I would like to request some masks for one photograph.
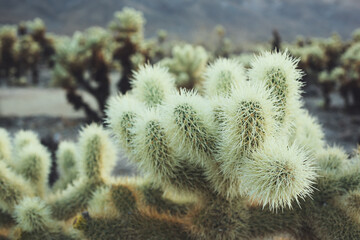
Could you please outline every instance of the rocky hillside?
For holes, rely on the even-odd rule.
[[[0,24],[15,23],[21,20],[31,19],[38,17],[43,18],[51,32],[70,34],[76,30],[80,30],[93,25],[105,26],[112,16],[114,11],[120,10],[123,6],[130,6],[143,11],[147,21],[146,31],[148,36],[153,36],[158,28],[166,29],[171,36],[192,41],[199,41],[209,36],[216,24],[222,24],[227,28],[229,35],[234,42],[255,41],[261,41],[269,39],[273,28],[277,28],[280,32],[284,39],[290,40],[301,34],[307,36],[329,36],[333,31],[337,31],[345,38],[349,37],[353,29],[360,27],[360,0],[354,0],[229,0],[108,0],[10,0],[0,0]]]

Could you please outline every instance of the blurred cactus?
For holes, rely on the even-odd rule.
[[[321,86],[322,91],[325,101],[324,106],[327,110],[329,108],[330,104],[330,93],[334,90],[336,82],[335,83],[336,79],[332,78],[332,76],[326,71],[322,71],[319,75],[318,79]]]
[[[13,53],[14,46],[16,42],[16,31],[15,27],[9,26],[3,26],[0,30],[1,59],[0,63],[1,63],[0,69],[1,69],[3,75],[8,78],[15,72],[15,61],[16,63],[14,52]]]
[[[251,68],[251,63],[254,56],[254,52],[253,54],[251,53],[242,53],[239,55],[232,55],[231,58],[237,60],[239,62],[247,69]]]
[[[345,101],[346,107],[351,107],[351,106],[355,109],[359,109],[360,103],[360,72],[359,68],[360,64],[360,42],[354,42],[345,52],[341,57],[342,64],[346,72],[345,77],[341,79],[341,83],[340,90],[343,97]]]
[[[330,37],[325,39],[312,39],[309,41],[301,41],[301,44],[297,43],[287,46],[293,55],[301,58],[300,64],[300,68],[304,70],[307,76],[306,78],[308,83],[312,84],[313,83],[320,85],[324,98],[324,107],[329,108],[331,103],[330,92],[338,91],[344,99],[346,109],[357,111],[358,112],[360,102],[359,73],[358,69],[359,61],[360,46],[357,40],[357,32],[356,29],[353,33],[353,39],[349,42],[343,42],[339,35],[335,33]]]
[[[84,33],[76,32],[72,38],[66,38],[57,44],[57,49],[55,59],[56,64],[53,73],[53,81],[55,85],[63,87],[66,91],[68,101],[73,105],[76,110],[83,109],[88,119],[95,121],[99,121],[104,110],[106,101],[110,93],[110,79],[109,75],[112,58],[111,54],[113,50],[110,35],[106,30],[99,27],[94,27],[86,30]],[[85,101],[79,92],[81,88],[93,96],[97,102],[97,108],[94,108]]]
[[[55,52],[55,48],[54,43],[55,43],[54,36],[50,34],[46,34],[46,27],[44,23],[41,19],[37,18],[32,21],[27,22],[28,27],[28,31],[30,35],[31,35],[35,42],[37,42],[41,48],[41,55],[44,61],[51,67],[53,66],[53,62],[52,57],[53,56]]]
[[[358,28],[359,29],[355,29],[352,33],[352,40],[356,42],[359,42],[360,40],[360,29]]]
[[[157,34],[157,38],[159,43],[163,43],[166,39],[168,34],[165,30],[161,29],[159,30],[158,30]]]
[[[186,88],[188,89],[197,88],[201,85],[202,77],[204,70],[208,60],[208,54],[204,48],[200,46],[194,46],[187,44],[185,45],[178,45],[173,47],[172,52],[172,58],[166,58],[162,60],[159,64],[169,68],[170,73],[172,73],[175,77],[175,83],[178,88]]]
[[[229,56],[233,49],[232,43],[230,39],[226,37],[226,31],[225,27],[221,25],[217,25],[216,27],[215,25],[214,32],[215,32],[218,39],[217,40],[216,47],[214,51],[214,55],[217,57],[229,57]]]
[[[54,53],[54,37],[46,33],[46,29],[45,25],[41,19],[36,18],[34,21],[21,22],[16,26],[5,26],[1,28],[0,33],[1,56],[0,67],[0,74],[6,77],[8,85],[15,84],[28,84],[26,79],[22,83],[22,80],[28,71],[30,71],[32,75],[32,84],[38,85],[39,81],[39,74],[38,69],[40,64],[46,63],[50,68],[53,64],[52,57]]]
[[[73,105],[76,110],[84,110],[89,121],[99,121],[103,115],[106,102],[110,94],[110,73],[115,70],[121,70],[121,78],[117,85],[118,89],[123,93],[130,89],[130,80],[132,77],[133,71],[138,69],[149,59],[151,54],[152,42],[144,40],[144,29],[145,20],[141,12],[135,10],[130,8],[124,8],[123,10],[114,14],[114,18],[109,24],[109,29],[105,29],[98,27],[92,27],[83,32],[77,32],[70,38],[64,38],[58,39],[56,46],[55,65],[53,73],[53,81],[55,85],[62,86],[67,92],[67,99]],[[80,90],[86,91],[96,99],[97,103],[97,107],[92,106],[83,97]]]
[[[130,80],[132,76],[133,70],[138,67],[138,61],[134,61],[134,56],[138,60],[142,55],[142,62],[146,62],[149,58],[150,52],[150,48],[144,40],[144,25],[146,21],[143,16],[142,12],[138,11],[134,9],[125,7],[120,11],[114,13],[114,18],[109,24],[109,28],[113,36],[114,40],[116,44],[113,53],[113,59],[119,62],[122,70],[121,78],[117,85],[119,90],[123,93],[130,89]]]

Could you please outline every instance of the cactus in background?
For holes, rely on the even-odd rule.
[[[251,63],[254,56],[254,54],[248,53],[242,53],[239,55],[232,55],[231,58],[236,60],[242,64],[243,64],[243,66],[247,69],[251,68]]]
[[[110,70],[110,64],[112,60],[112,53],[113,47],[109,33],[106,30],[99,27],[88,28],[84,33],[77,32],[70,38],[65,39],[57,44],[57,52],[55,56],[55,60],[56,64],[53,73],[53,78],[54,84],[63,87],[66,91],[67,100],[73,105],[76,110],[83,109],[89,120],[99,121],[104,110],[106,101],[110,94],[110,80],[109,76]],[[79,92],[80,87],[90,94],[96,99],[97,105],[95,108],[86,101]]]
[[[15,61],[16,63],[15,56],[13,50],[17,39],[16,38],[16,31],[15,27],[11,26],[3,26],[0,30],[1,59],[0,63],[1,63],[0,67],[1,73],[4,76],[8,78],[13,75],[14,75],[15,71]]]
[[[78,144],[80,155],[78,162],[74,144],[63,143],[57,155],[62,171],[76,164],[76,176],[61,181],[72,183],[52,191],[30,177],[18,164],[31,158],[23,158],[21,154],[29,154],[28,146],[41,147],[34,135],[24,132],[17,135],[14,149],[19,152],[12,155],[10,160],[0,161],[0,216],[6,218],[12,215],[11,237],[18,239],[251,239],[259,237],[269,237],[286,232],[299,239],[356,239],[360,237],[360,226],[357,218],[360,181],[358,155],[351,159],[339,148],[325,146],[321,129],[317,122],[303,109],[299,93],[301,73],[296,68],[297,61],[285,53],[267,53],[259,54],[252,63],[247,76],[242,65],[233,60],[217,60],[205,69],[203,88],[199,92],[183,89],[177,92],[175,83],[164,67],[145,65],[134,75],[132,92],[111,98],[106,113],[107,121],[121,148],[125,150],[130,160],[138,164],[145,177],[130,178],[111,177],[109,173],[115,162],[116,152],[107,130],[93,124],[83,129]],[[7,156],[10,148],[7,134],[0,131],[0,154]],[[41,172],[47,167],[44,161],[40,170],[28,167],[30,172]],[[37,193],[39,186],[45,187],[46,196]],[[45,174],[38,174],[43,180]]]
[[[341,83],[340,91],[345,101],[346,107],[352,107],[355,109],[359,109],[360,103],[360,74],[359,70],[360,60],[360,42],[354,42],[344,53],[341,57],[342,64],[346,70],[346,77]]]
[[[32,37],[28,35],[22,37],[15,43],[14,48],[14,54],[16,58],[16,62],[17,68],[15,75],[15,77],[20,78],[28,70],[30,70],[32,75],[32,83],[37,85],[38,81],[38,66],[40,62],[41,58],[41,48],[39,44],[35,41],[34,41]]]
[[[120,11],[114,13],[114,18],[109,24],[108,28],[109,28],[113,36],[114,40],[116,44],[115,48],[113,52],[113,58],[120,63],[121,68],[122,72],[121,74],[121,78],[117,85],[118,89],[123,93],[124,93],[130,89],[130,80],[132,77],[133,70],[137,67],[134,61],[134,56],[138,56],[137,58],[138,60],[140,55],[144,59],[141,61],[145,62],[149,59],[150,49],[148,45],[144,40],[144,24],[146,22],[141,11],[137,11],[134,9],[125,7]]]
[[[54,63],[52,57],[54,56],[55,52],[55,36],[46,32],[46,27],[44,23],[41,19],[37,18],[36,17],[33,21],[29,21],[26,23],[27,25],[28,30],[27,31],[34,41],[40,46],[41,50],[41,56],[43,61],[50,67],[52,67]]]
[[[345,93],[347,88],[348,88],[347,84],[349,84],[349,82],[347,78],[345,69],[339,66],[334,68],[331,72],[326,71],[322,71],[319,75],[318,79],[325,101],[324,106],[326,109],[330,107],[331,101],[330,94],[336,90],[339,89],[345,100],[345,104],[348,108],[349,102],[348,97]]]
[[[358,31],[354,30],[352,41],[344,42],[338,34],[334,33],[331,37],[322,39],[310,39],[306,41],[301,40],[300,42],[286,46],[288,47],[293,55],[301,58],[299,66],[307,75],[305,79],[307,83],[314,84],[314,83],[320,86],[324,99],[324,108],[330,108],[331,98],[330,93],[337,91],[343,97],[345,108],[351,111],[358,112],[360,104],[360,83],[359,62],[360,45],[358,39]]]
[[[217,57],[225,57],[225,58],[229,57],[230,54],[233,50],[234,52],[232,41],[227,37],[226,36],[226,30],[224,26],[220,25],[216,25],[213,31],[216,35],[217,37],[217,41],[215,44],[216,47],[214,51],[214,55]]]
[[[183,45],[178,45],[173,47],[172,52],[172,58],[165,58],[158,63],[169,68],[169,70],[175,77],[175,83],[178,88],[188,88],[186,89],[199,88],[202,80],[202,75],[205,69],[208,59],[208,54],[204,48],[200,46],[194,46],[187,44]]]
[[[133,71],[150,59],[152,42],[144,39],[144,31],[143,27],[145,20],[140,12],[130,8],[124,8],[123,10],[114,14],[114,18],[109,24],[108,30],[98,27],[92,27],[83,32],[77,32],[70,38],[63,38],[58,40],[54,61],[55,65],[53,72],[53,81],[55,85],[63,87],[66,91],[68,101],[74,106],[75,110],[84,110],[89,121],[99,122],[103,116],[106,103],[110,94],[110,73],[114,70],[120,70],[121,74],[121,78],[117,85],[118,89],[123,93],[130,89],[130,79],[132,79]],[[80,92],[80,89],[87,92],[95,98],[97,103],[96,107],[86,100]]]
[[[52,67],[52,57],[55,51],[54,46],[54,37],[50,34],[46,33],[46,29],[45,25],[41,19],[37,18],[32,21],[22,22],[17,25],[19,26],[6,26],[2,27],[0,35],[0,43],[2,51],[2,58],[3,62],[0,64],[0,68],[4,68],[4,74],[8,79],[8,84],[26,84],[28,83],[24,76],[30,70],[32,77],[32,84],[39,84],[39,73],[38,69],[40,64],[46,63],[50,67]]]
[[[32,21],[21,22],[16,26],[2,26],[0,32],[0,50],[1,54],[0,67],[0,74],[6,76],[8,85],[23,85],[29,83],[26,78],[26,73],[31,72],[32,78],[32,84],[39,84],[39,71],[38,69],[40,64],[46,64],[50,67],[52,67],[53,63],[52,57],[55,52],[54,42],[55,42],[53,35],[46,33],[46,28],[44,23],[41,19],[37,18]]]
[[[336,80],[337,79],[332,78],[330,73],[329,73],[326,71],[322,71],[319,75],[318,80],[321,85],[321,88],[323,96],[325,100],[324,105],[325,108],[328,109],[331,103],[330,94],[334,89],[335,88]]]

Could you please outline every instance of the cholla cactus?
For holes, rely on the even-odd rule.
[[[225,27],[221,25],[216,25],[213,31],[213,33],[214,31],[217,37],[218,38],[216,44],[215,42],[216,48],[214,51],[214,55],[217,57],[229,57],[230,53],[233,51],[232,47],[232,43],[230,39],[226,37],[226,31]]]
[[[136,10],[131,8],[126,7],[121,10],[123,11],[115,12],[114,14],[114,18],[109,24],[109,28],[119,34],[120,38],[122,34],[127,35],[128,33],[134,42],[143,40],[144,24],[145,26],[146,21],[143,16],[142,12]]]
[[[360,103],[359,73],[358,66],[360,61],[359,60],[360,46],[356,36],[356,31],[354,31],[353,40],[347,43],[342,41],[340,36],[334,32],[331,37],[323,39],[310,39],[297,46],[288,46],[292,54],[298,57],[301,57],[300,66],[307,75],[306,82],[314,83],[320,85],[325,101],[324,107],[327,108],[330,106],[330,93],[338,90],[344,99],[346,109],[358,111],[357,110]]]
[[[360,73],[358,67],[360,63],[360,42],[355,42],[351,44],[341,57],[342,64],[346,70],[346,76],[341,82],[340,91],[345,101],[346,107],[354,106],[356,110],[360,104],[360,99],[359,95],[360,91]]]
[[[81,239],[81,237],[78,233],[71,229],[66,229],[66,225],[62,222],[58,222],[52,218],[50,209],[45,202],[38,198],[32,198],[26,197],[17,205],[14,211],[14,216],[17,222],[17,226],[13,228],[11,235],[12,239],[30,239],[50,239],[58,240],[65,239],[74,240]]]
[[[219,58],[212,64],[207,68],[204,74],[205,81],[203,82],[203,86],[205,90],[204,94],[210,97],[219,95],[220,96],[226,96],[230,94],[232,88],[236,87],[240,87],[245,84],[246,78],[245,71],[243,65],[236,60],[232,60],[224,59]]]
[[[301,82],[299,81],[302,75],[301,71],[296,69],[297,60],[290,57],[287,52],[283,53],[272,53],[267,52],[259,56],[253,63],[252,68],[248,71],[250,81],[265,83],[267,89],[271,92],[270,97],[274,102],[277,114],[276,119],[285,131],[289,130],[296,115],[297,114],[296,109],[300,107],[300,90]]]
[[[198,87],[201,85],[202,77],[208,59],[208,55],[206,51],[203,47],[199,46],[194,46],[188,44],[181,46],[180,45],[173,47],[172,52],[172,58],[166,58],[161,61],[160,64],[169,68],[170,73],[174,74],[176,81],[176,86],[179,88],[186,88],[190,89]]]
[[[118,234],[126,238],[134,237],[140,239],[152,238],[239,239],[249,239],[255,236],[262,236],[283,231],[291,232],[300,238],[316,236],[321,239],[326,228],[328,238],[336,238],[345,225],[338,225],[336,230],[326,227],[321,221],[323,214],[330,218],[328,222],[334,221],[338,215],[328,216],[319,205],[326,197],[332,197],[338,194],[337,190],[327,183],[329,178],[344,187],[344,192],[357,187],[360,181],[352,178],[353,172],[344,172],[340,175],[344,181],[354,181],[352,187],[344,184],[342,180],[328,176],[329,172],[317,171],[315,161],[322,169],[323,155],[316,152],[331,153],[324,149],[323,135],[317,123],[305,112],[299,108],[299,73],[295,68],[295,61],[285,54],[277,53],[266,53],[254,62],[250,75],[252,81],[248,82],[240,65],[235,62],[220,60],[208,68],[204,83],[206,98],[194,92],[182,90],[178,93],[170,91],[174,86],[156,83],[161,80],[166,82],[166,76],[157,74],[158,69],[147,66],[137,76],[133,93],[110,100],[107,120],[115,133],[121,146],[126,149],[129,156],[154,181],[153,185],[138,181],[101,189],[90,204],[89,213],[90,217],[79,216],[74,226],[89,238],[94,239],[109,231],[108,238],[114,237]],[[146,109],[149,99],[143,97],[152,91],[143,87],[151,75],[160,76],[152,82],[162,87],[168,86],[168,91],[162,90],[160,96],[166,91],[167,97],[157,97],[156,104]],[[187,205],[184,216],[180,209],[185,207],[175,198],[164,198],[156,194],[158,186],[170,192],[197,194],[197,200],[188,197],[185,201],[196,206]],[[159,211],[167,208],[174,213],[169,215],[165,223],[162,214],[156,216],[144,209],[144,202]],[[328,195],[324,192],[313,194],[314,185],[321,186],[325,184],[334,195]],[[216,122],[212,101],[219,100],[217,115],[220,121]],[[356,227],[350,227],[346,236],[358,236],[359,232]],[[233,65],[233,70],[224,78],[223,74],[216,75],[215,73],[231,69]],[[285,126],[291,126],[295,131],[278,131]],[[212,87],[222,83],[226,86],[218,91]],[[310,194],[315,195],[316,203],[308,198]],[[301,210],[294,202],[305,207],[305,211]],[[275,213],[270,210],[282,209],[281,213]],[[129,224],[138,230],[133,231],[127,226]],[[315,178],[319,173],[327,178]],[[279,107],[279,101],[284,101],[283,108]],[[303,116],[298,122],[294,115]],[[304,223],[313,218],[311,225]],[[273,74],[274,69],[282,73]],[[279,113],[284,117],[280,122]],[[301,231],[310,228],[311,232]],[[122,225],[118,223],[126,218]],[[344,171],[343,166],[337,171]],[[136,107],[130,108],[133,103]],[[260,65],[266,60],[266,64]],[[290,91],[293,95],[287,95]],[[150,225],[148,221],[155,223]]]
[[[325,100],[324,106],[325,108],[329,108],[331,102],[330,101],[330,93],[334,90],[336,82],[335,83],[336,79],[331,77],[330,73],[329,73],[326,71],[322,71],[319,75],[318,79],[321,86],[322,93]]]
[[[27,35],[28,36],[24,36],[17,41],[14,46],[14,55],[16,59],[16,63],[17,67],[16,77],[21,77],[19,76],[23,75],[26,70],[30,69],[32,73],[32,81],[35,85],[38,81],[38,65],[40,61],[41,57],[41,48],[39,44],[35,41],[34,41],[32,37]]]
[[[53,67],[53,56],[55,53],[55,39],[54,35],[49,34],[46,32],[46,28],[45,24],[41,19],[37,18],[36,18],[32,21],[30,21],[26,22],[27,30],[28,33],[36,43],[40,46],[41,50],[41,56],[43,61],[47,63],[49,67]]]
[[[190,91],[171,92],[172,86],[168,86],[169,96],[158,98],[157,105],[148,109],[144,108],[148,103],[147,93],[143,86],[157,70],[146,65],[147,74],[137,76],[133,94],[114,98],[109,104],[108,120],[122,147],[126,149],[131,159],[136,162],[145,173],[150,176],[155,185],[170,191],[196,194],[201,202],[202,207],[188,210],[184,218],[176,214],[164,229],[158,225],[148,226],[145,222],[155,216],[145,216],[142,208],[141,191],[131,188],[121,190],[124,198],[128,199],[128,210],[132,213],[120,229],[115,220],[125,216],[110,210],[117,203],[109,188],[102,190],[103,197],[98,197],[95,204],[101,205],[104,212],[93,206],[89,218],[79,217],[76,227],[93,239],[101,233],[95,227],[107,218],[114,219],[113,223],[102,224],[101,229],[121,232],[123,237],[136,236],[141,239],[145,238],[144,231],[149,231],[148,237],[160,238],[164,234],[171,238],[181,239],[184,230],[188,238],[205,239],[247,239],[257,235],[265,235],[280,231],[288,231],[301,238],[308,236],[322,238],[321,232],[326,228],[329,233],[325,236],[338,237],[338,230],[331,230],[319,222],[323,209],[315,211],[314,225],[304,224],[325,197],[335,197],[339,192],[326,182],[331,179],[345,188],[346,192],[359,184],[359,178],[351,180],[354,172],[348,172],[341,168],[343,181],[355,181],[351,188],[338,178],[332,179],[328,172],[317,171],[317,162],[322,162],[323,157],[317,152],[322,151],[328,153],[324,148],[323,135],[316,121],[300,108],[301,104],[299,95],[301,74],[296,68],[296,61],[284,53],[266,53],[261,55],[252,63],[252,67],[249,71],[250,81],[246,81],[243,69],[237,62],[219,60],[207,68],[205,76],[205,97]],[[314,185],[321,186],[325,184],[334,195],[328,195],[324,192],[313,193]],[[141,230],[131,233],[126,224],[138,226]],[[156,199],[156,210],[165,205],[164,200]],[[355,226],[349,230],[353,236],[358,236],[358,230]],[[212,99],[221,100],[213,110]],[[312,232],[302,232],[303,227],[313,229]],[[316,194],[316,202],[312,201],[308,196]],[[305,207],[305,211],[300,210],[294,202]],[[161,232],[157,236],[149,232],[155,230]],[[136,104],[137,108],[129,108],[131,103]],[[282,208],[282,213],[271,212]],[[223,88],[216,88],[217,84],[222,84]],[[159,76],[158,81],[167,79]],[[169,229],[176,229],[176,234]],[[317,179],[318,173],[323,176]],[[135,209],[132,201],[136,201]],[[245,203],[251,200],[251,205]]]
[[[345,69],[339,66],[334,68],[331,72],[325,71],[320,72],[318,79],[325,101],[324,105],[327,109],[330,105],[330,93],[331,93],[340,88],[342,91],[346,88],[349,83]]]
[[[358,209],[358,189],[360,185],[358,162],[356,158],[348,161],[348,156],[336,148],[325,148],[322,133],[316,121],[300,108],[299,87],[300,74],[295,65],[296,61],[284,53],[263,53],[253,61],[249,82],[243,75],[232,76],[233,72],[244,74],[237,62],[220,60],[207,68],[208,73],[217,69],[229,70],[235,63],[236,69],[224,79],[222,73],[213,79],[205,80],[205,86],[214,85],[225,80],[223,91],[203,91],[206,95],[183,89],[176,91],[174,83],[162,67],[145,65],[134,79],[132,92],[112,98],[107,111],[107,121],[121,148],[125,150],[130,159],[139,165],[145,176],[136,178],[111,178],[109,172],[115,161],[116,152],[106,130],[96,125],[87,126],[80,135],[79,147],[81,155],[78,164],[79,171],[76,179],[63,190],[49,193],[41,200],[36,185],[29,182],[33,180],[17,170],[17,165],[9,167],[5,161],[0,160],[0,216],[6,218],[13,216],[12,238],[17,239],[116,239],[120,237],[126,239],[252,239],[287,232],[300,239],[359,239],[360,229],[357,217]],[[14,148],[26,152],[29,145],[40,144],[30,140],[27,145]],[[73,144],[70,148],[70,160],[74,158]],[[62,221],[73,222],[73,228]],[[6,144],[0,150],[5,153]]]
[[[114,32],[117,39],[122,40],[126,39],[131,42],[135,44],[140,45],[143,40],[144,30],[144,26],[146,22],[143,16],[142,12],[136,10],[131,8],[125,7],[120,11],[114,13],[114,18],[109,24],[109,29]]]
[[[352,33],[352,37],[353,41],[358,42],[360,41],[360,29],[358,28],[359,29],[355,29]]]
[[[76,32],[72,38],[65,38],[57,44],[57,52],[55,56],[55,60],[56,64],[53,73],[53,81],[55,85],[63,87],[67,93],[67,100],[73,105],[76,110],[80,109],[84,110],[89,120],[99,121],[104,110],[106,101],[110,94],[110,79],[109,75],[112,58],[113,45],[109,34],[106,30],[99,27],[94,27],[86,30],[84,33]],[[78,89],[82,87],[95,98],[97,103],[97,107],[93,107],[79,94]]]
[[[12,147],[10,137],[8,133],[4,129],[0,129],[0,159],[4,161],[9,162],[11,161],[12,149]]]
[[[43,35],[46,30],[46,27],[43,21],[39,18],[35,18],[33,21],[29,21],[27,24],[29,29],[29,32],[35,36],[38,36]]]
[[[147,75],[138,74],[134,88],[134,96],[126,96],[118,97],[110,102],[108,120],[119,139],[123,147],[127,149],[131,159],[140,164],[142,170],[151,176],[156,185],[182,192],[194,192],[202,196],[213,196],[206,200],[204,210],[200,210],[199,215],[192,215],[194,234],[199,237],[203,234],[219,238],[215,232],[206,233],[200,230],[207,226],[205,208],[213,208],[218,200],[223,199],[225,205],[248,196],[258,200],[263,205],[275,209],[291,206],[293,201],[298,198],[304,198],[312,192],[312,185],[316,176],[312,159],[308,158],[307,154],[295,144],[290,145],[278,130],[283,122],[279,121],[275,110],[280,108],[275,104],[280,99],[269,97],[278,82],[262,82],[266,73],[272,76],[270,71],[275,68],[285,69],[284,78],[280,79],[284,82],[285,94],[281,94],[288,107],[283,121],[294,121],[286,115],[299,113],[299,92],[298,73],[294,66],[294,61],[284,54],[269,54],[261,57],[253,65],[259,68],[257,75],[253,72],[251,77],[262,81],[247,82],[243,67],[235,61],[219,60],[209,67],[205,75],[205,98],[196,93],[183,90],[178,93],[170,91],[173,86],[168,86],[168,97],[159,99],[159,105],[155,108],[134,113],[130,124],[122,124],[128,128],[124,131],[120,124],[124,115],[118,113],[118,109],[128,114],[129,101],[140,105],[135,98],[141,101],[144,106],[148,103],[143,85],[151,75],[156,73],[156,69],[146,66]],[[219,114],[221,119],[220,129],[217,131],[210,99],[219,95],[225,98]],[[261,161],[268,161],[270,165],[275,154],[280,166],[274,166],[272,180],[267,167],[262,168]],[[243,179],[246,175],[268,182],[266,183],[259,181],[258,185],[250,186],[251,179]],[[253,169],[250,165],[257,161],[260,168],[251,174],[246,174]],[[80,229],[89,232],[89,228],[84,226],[86,220],[82,220]],[[268,65],[261,65],[261,58],[269,58]],[[233,238],[231,231],[224,234],[223,238]],[[272,145],[277,141],[285,141],[283,145],[279,144]],[[273,154],[265,149],[270,144]],[[292,93],[293,100],[289,99],[288,91]],[[282,60],[270,62],[270,58]],[[261,74],[260,67],[264,68],[264,75]],[[275,153],[279,151],[284,151],[283,155]],[[167,79],[159,76],[158,81]],[[281,169],[288,172],[279,173]],[[261,178],[262,174],[269,179]],[[276,135],[279,140],[273,140]],[[277,192],[279,187],[283,192]],[[220,212],[226,210],[225,206]],[[140,91],[143,95],[139,96]]]
[[[134,75],[133,81],[131,82],[133,89],[134,94],[136,98],[145,103],[146,106],[150,107],[154,107],[160,104],[164,101],[165,97],[175,90],[174,85],[174,81],[173,77],[169,74],[167,69],[159,66],[155,66],[153,67],[144,65],[146,66],[140,68]]]
[[[1,60],[1,64],[0,69],[5,72],[4,73],[5,77],[9,77],[14,74],[15,57],[13,51],[14,45],[16,42],[16,31],[15,27],[9,26],[3,26],[0,30]]]
[[[234,55],[230,57],[238,61],[239,62],[247,69],[251,68],[251,63],[254,56],[254,54],[248,53],[242,53],[239,55]]]
[[[141,12],[126,7],[122,11],[115,13],[114,19],[109,25],[109,29],[94,27],[88,29],[82,33],[76,32],[72,38],[48,34],[44,23],[41,19],[37,18],[32,21],[22,22],[17,26],[3,26],[0,30],[0,74],[4,74],[10,84],[27,84],[27,80],[23,75],[30,70],[33,76],[33,83],[38,84],[38,65],[45,62],[53,69],[53,82],[67,90],[67,98],[76,110],[83,109],[90,120],[100,121],[102,116],[106,101],[110,93],[109,86],[110,70],[121,70],[121,80],[118,84],[118,88],[124,93],[130,89],[129,81],[132,77],[133,70],[138,69],[140,65],[148,61],[156,51],[153,50],[155,42],[144,40],[144,28],[145,20]],[[87,91],[96,98],[98,108],[92,106],[78,93],[77,88]]]
[[[290,142],[295,142],[295,141],[310,153],[315,153],[324,148],[325,144],[324,138],[324,134],[321,127],[316,118],[312,117],[306,110],[302,110],[298,115],[295,121],[295,125],[294,130],[290,138]]]
[[[308,74],[312,74],[313,72],[317,73],[316,72],[320,71],[325,68],[325,52],[320,45],[316,42],[310,45],[306,45],[302,47],[298,47],[290,48],[291,53],[295,56],[300,58],[301,60],[300,65],[301,63],[301,68],[305,70]]]
[[[58,181],[54,184],[53,189],[56,190],[63,190],[70,184],[74,182],[77,178],[79,174],[78,158],[79,158],[77,150],[77,146],[72,142],[65,141],[61,142],[56,153],[57,159],[58,172],[60,177]]]
[[[14,139],[14,153],[8,157],[7,153],[11,152],[11,146],[7,144],[9,137],[5,130],[1,129],[1,151],[4,157],[0,158],[1,169],[0,174],[0,216],[9,219],[8,224],[17,224],[11,231],[12,239],[81,239],[80,235],[73,230],[66,228],[62,220],[66,220],[77,214],[81,210],[85,209],[94,192],[109,178],[116,154],[108,135],[107,131],[96,125],[91,125],[84,129],[79,141],[80,156],[79,161],[75,162],[78,157],[74,155],[77,147],[72,143],[66,142],[62,143],[57,156],[60,169],[70,170],[75,165],[79,165],[75,176],[69,176],[71,172],[67,172],[68,176],[63,176],[61,181],[64,186],[51,189],[48,183],[50,164],[49,153],[40,143],[35,134],[29,131],[24,131],[17,133]]]
[[[32,21],[18,23],[18,26],[3,26],[0,30],[0,44],[1,54],[0,69],[4,69],[4,74],[8,81],[8,84],[27,84],[28,82],[24,76],[28,70],[32,75],[32,84],[38,84],[38,65],[43,62],[47,62],[51,68],[52,60],[51,58],[54,53],[54,39],[46,33],[46,27],[42,20],[38,18]]]
[[[305,199],[312,191],[312,187],[316,175],[314,166],[308,155],[295,144],[288,146],[288,143],[277,142],[273,140],[268,142],[264,149],[255,153],[244,164],[243,177],[242,182],[248,189],[250,199],[264,205],[268,204],[271,209],[277,209],[280,207],[292,207],[294,199],[299,203],[299,199]],[[284,151],[276,151],[279,146],[284,146]]]
[[[123,94],[130,89],[130,79],[132,78],[133,70],[138,68],[138,62],[145,62],[149,59],[150,51],[150,47],[147,42],[144,41],[144,30],[145,20],[141,12],[134,9],[125,7],[121,11],[114,13],[114,19],[109,24],[109,28],[113,35],[116,45],[113,54],[114,60],[117,60],[121,64],[122,75],[117,87]]]

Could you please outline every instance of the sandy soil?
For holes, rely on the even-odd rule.
[[[35,116],[61,117],[68,118],[81,118],[86,117],[82,111],[75,111],[70,104],[67,103],[65,90],[57,88],[32,88],[0,88],[0,116],[24,117]],[[91,103],[91,106],[96,107],[96,102],[92,97],[81,91],[82,96],[89,102]]]

